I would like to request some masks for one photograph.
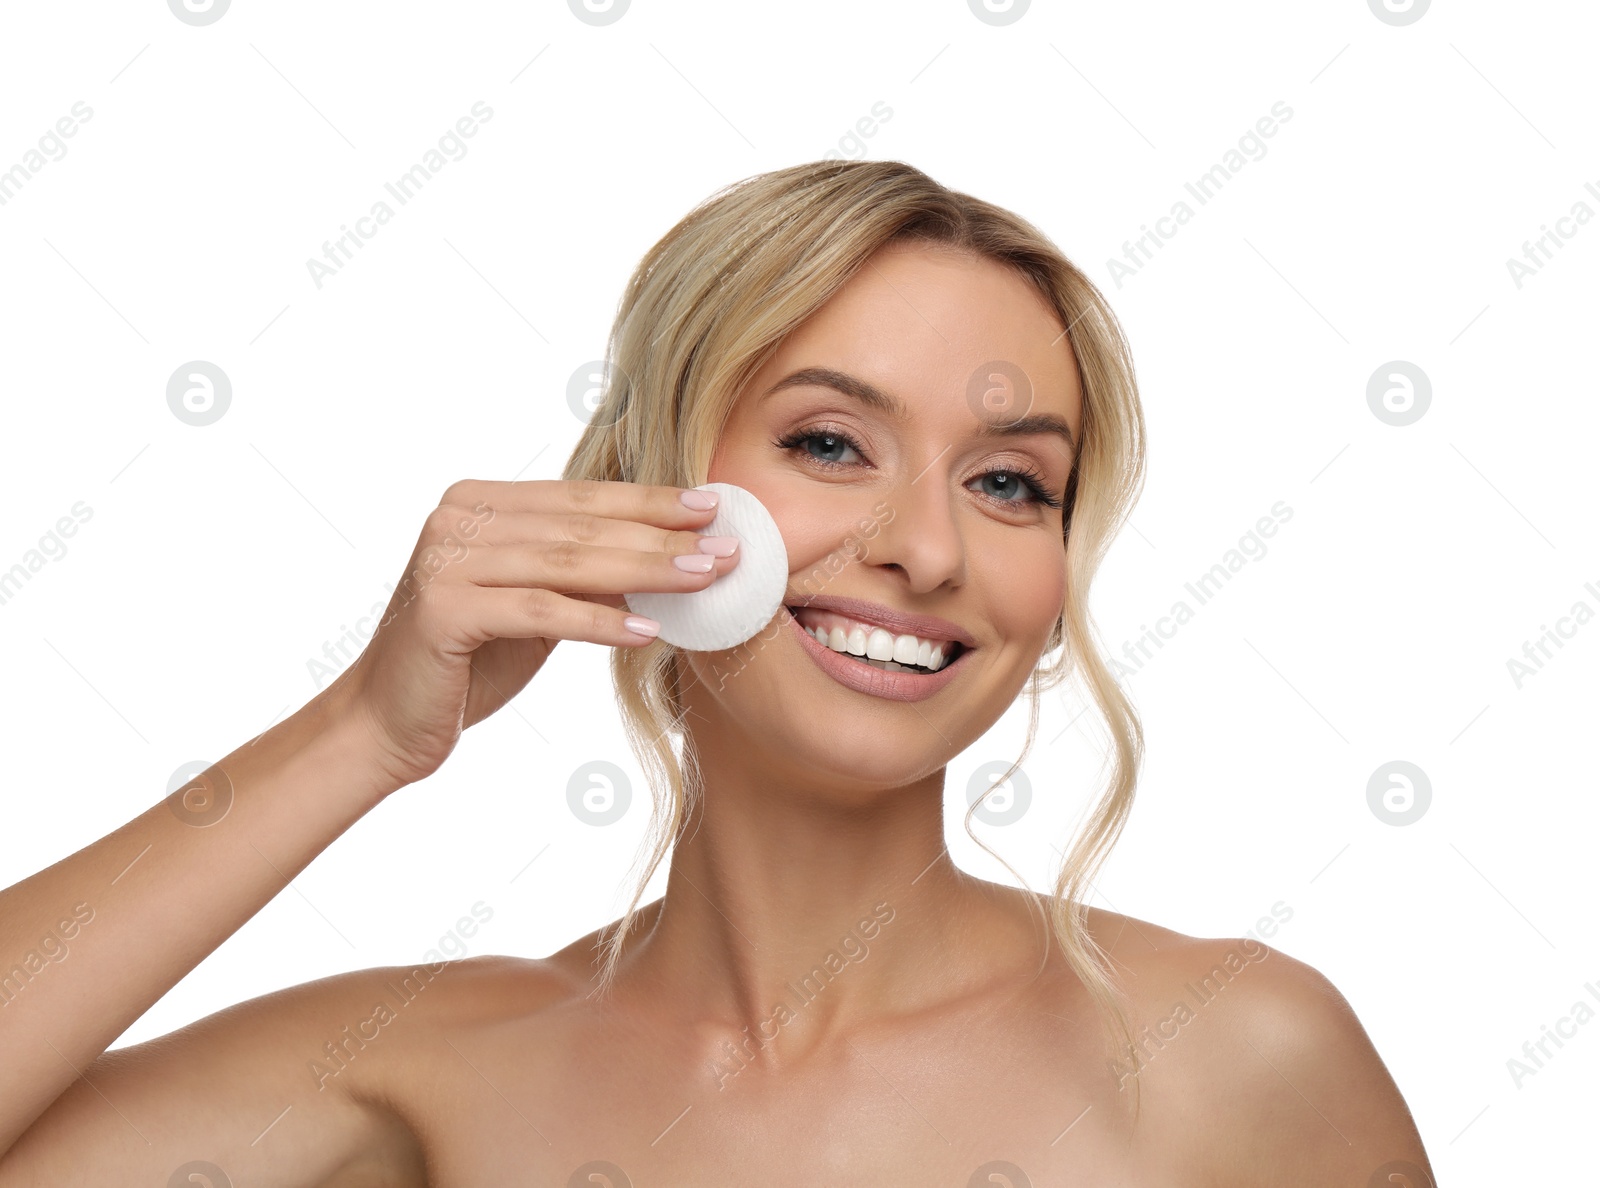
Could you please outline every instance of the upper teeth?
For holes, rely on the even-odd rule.
[[[876,660],[915,665],[937,671],[956,650],[953,641],[923,638],[908,634],[896,635],[881,627],[852,620],[832,613],[801,609],[792,613],[817,640],[835,651]]]

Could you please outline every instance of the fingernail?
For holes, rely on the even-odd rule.
[[[680,500],[689,508],[699,511],[710,510],[717,505],[717,496],[713,493],[697,490],[688,490],[680,493]]]
[[[739,542],[737,537],[727,536],[703,536],[698,541],[697,548],[701,553],[710,554],[716,557],[730,557],[738,547]]]
[[[716,557],[700,554],[676,555],[672,561],[681,570],[693,573],[708,573],[714,566]]]
[[[653,638],[659,633],[660,625],[658,621],[643,616],[631,615],[624,618],[625,629],[635,634]]]

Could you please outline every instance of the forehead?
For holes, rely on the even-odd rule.
[[[1062,320],[1041,293],[1019,272],[994,260],[929,245],[891,244],[880,250],[809,319],[789,335],[756,377],[752,388],[757,395],[800,368],[824,366],[857,376],[897,396],[914,415],[961,417],[983,412],[986,400],[1000,400],[995,385],[1026,389],[1028,407],[1017,412],[1055,413],[1069,421],[1076,439],[1080,425],[1081,391],[1076,362]]]

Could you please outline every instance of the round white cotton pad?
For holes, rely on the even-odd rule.
[[[761,632],[782,605],[788,582],[788,561],[786,547],[773,518],[756,496],[741,487],[725,483],[709,483],[696,488],[719,495],[715,518],[701,532],[706,535],[735,536],[740,540],[737,565],[704,589],[687,593],[645,592],[624,596],[630,611],[653,618],[662,624],[657,638],[689,651],[716,651],[735,647]]]

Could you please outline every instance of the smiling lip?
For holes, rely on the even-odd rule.
[[[953,622],[937,617],[899,612],[885,606],[851,598],[820,595],[788,603],[786,606],[831,611],[866,624],[881,626],[894,635],[912,635],[931,640],[953,640],[962,643],[964,651],[976,648],[978,643],[972,635]]]
[[[962,671],[973,648],[964,646],[958,655],[936,673],[927,674],[905,671],[895,672],[862,663],[836,652],[822,643],[793,616],[786,606],[784,612],[803,649],[823,671],[845,686],[865,694],[891,700],[913,702],[929,698],[944,688]]]

